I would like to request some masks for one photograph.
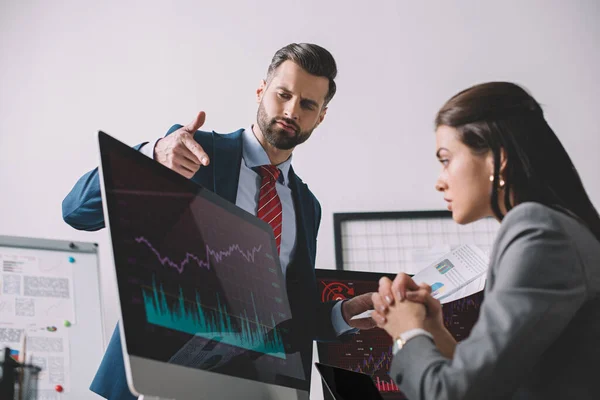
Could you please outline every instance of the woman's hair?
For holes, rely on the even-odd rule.
[[[565,209],[579,217],[600,241],[600,217],[588,197],[578,173],[566,151],[553,131],[545,120],[542,109],[536,100],[520,86],[507,82],[491,82],[473,86],[453,96],[439,111],[435,120],[436,128],[443,125],[455,128],[459,133],[459,139],[476,154],[486,154],[491,151],[494,159],[494,178],[491,199],[491,206],[494,213],[501,221],[504,216],[500,210],[498,195],[501,154],[503,149],[506,159],[506,165],[502,175],[505,182],[503,202],[508,212],[512,207],[511,197],[515,205],[525,202],[536,202],[560,210]]]

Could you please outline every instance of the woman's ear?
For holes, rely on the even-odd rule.
[[[500,159],[499,176],[502,177],[505,171],[507,162],[506,153],[505,151],[502,147],[500,150]],[[494,172],[494,156],[492,151],[490,151],[487,156],[486,163],[488,165],[488,169],[491,176]]]
[[[500,168],[499,173],[501,177],[503,176],[506,168],[507,160],[506,153],[504,149],[502,147],[500,150]]]

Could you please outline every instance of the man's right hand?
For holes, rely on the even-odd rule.
[[[201,166],[207,166],[210,161],[208,156],[201,146],[194,140],[194,134],[204,123],[206,116],[205,112],[200,111],[194,121],[169,135],[157,141],[154,151],[154,159],[160,163],[189,179],[196,173]]]

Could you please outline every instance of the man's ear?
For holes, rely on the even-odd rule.
[[[260,103],[265,92],[267,86],[267,82],[263,79],[262,78],[256,91],[256,95],[257,103]]]
[[[319,126],[324,119],[326,115],[327,109],[327,107],[324,107],[319,116],[319,118],[317,124],[316,123],[315,128]]]

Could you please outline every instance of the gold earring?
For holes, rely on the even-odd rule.
[[[501,188],[503,188],[505,185],[505,181],[501,178],[500,177],[499,186]],[[493,174],[489,176],[491,177],[489,178],[490,182],[493,182],[494,180],[494,176]]]

